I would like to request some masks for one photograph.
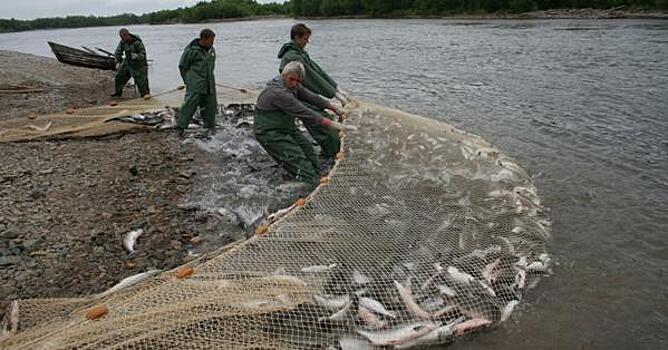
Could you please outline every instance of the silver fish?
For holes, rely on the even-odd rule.
[[[353,273],[353,281],[357,284],[367,284],[371,281],[370,280],[367,276],[363,274],[359,271],[358,270],[354,270]]]
[[[516,280],[515,284],[518,289],[524,289],[526,282],[526,271],[520,269],[516,275],[515,282]]]
[[[133,275],[122,280],[118,283],[104,292],[93,295],[90,299],[101,299],[123,289],[130,287],[139,283],[149,278],[154,276],[160,272],[160,270],[150,270],[145,272]]]
[[[534,261],[527,266],[526,270],[529,272],[547,272],[549,269],[549,264],[547,264],[542,261]]]
[[[395,312],[390,311],[385,308],[381,303],[373,299],[365,297],[361,297],[359,300],[359,305],[376,313],[382,315],[387,316],[393,318],[393,319],[397,317]]]
[[[371,350],[372,348],[371,344],[368,341],[354,337],[350,336],[345,336],[339,340],[339,345],[342,350]]]
[[[325,320],[325,319],[333,321],[340,321],[345,320],[351,307],[353,303],[352,299],[340,310],[328,317],[324,317],[319,319],[321,321]]]
[[[440,293],[449,297],[453,297],[457,295],[456,291],[452,288],[445,285],[437,285],[437,287]]]
[[[485,266],[482,271],[482,275],[485,280],[488,284],[493,284],[497,277],[497,274],[494,273],[494,271],[498,266],[500,263],[500,258],[497,258],[495,261]]]
[[[383,328],[386,326],[386,322],[383,321],[371,311],[365,308],[360,305],[358,308],[358,315],[365,323],[369,329],[374,330],[378,330]]]
[[[464,285],[470,285],[472,281],[476,280],[469,274],[461,271],[454,266],[450,266],[447,268],[447,272],[450,278],[455,282]]]
[[[429,322],[419,322],[410,324],[397,328],[389,330],[370,332],[372,331],[357,330],[358,334],[362,335],[375,345],[385,346],[390,345],[400,345],[417,338],[421,337],[437,328],[436,324]]]
[[[134,246],[137,239],[143,232],[143,229],[138,229],[132,231],[127,234],[126,235],[123,240],[123,247],[130,253],[134,253]]]
[[[320,273],[325,272],[332,269],[336,267],[338,265],[335,263],[327,265],[315,265],[307,267],[302,268],[301,271],[307,273]]]
[[[18,331],[19,319],[19,302],[15,300],[11,302],[11,303],[3,321],[2,327],[0,335],[0,341],[10,337]]]
[[[408,289],[395,280],[394,283],[404,304],[411,315],[418,318],[425,319],[429,319],[430,315],[419,306],[415,301],[411,293],[410,289]]]
[[[476,318],[460,323],[455,326],[456,335],[459,336],[479,328],[484,327],[491,324],[492,322],[484,318]]]
[[[349,295],[336,296],[326,295],[322,296],[318,295],[314,295],[313,298],[316,303],[320,306],[333,311],[339,310],[349,303],[351,299]]]
[[[454,333],[456,325],[462,322],[465,318],[461,317],[450,323],[437,328],[421,337],[415,339],[395,346],[394,349],[407,349],[416,347],[421,346],[423,347],[428,345],[435,344],[444,343]]]
[[[496,294],[494,290],[486,283],[482,281],[478,280],[477,281],[490,296],[496,297]]]
[[[512,300],[504,307],[502,311],[501,320],[502,322],[507,320],[510,316],[512,314],[513,310],[515,307],[519,302],[518,300]]]
[[[442,317],[442,316],[455,311],[459,309],[459,306],[457,305],[448,305],[442,309],[434,312],[431,316],[434,320],[435,319]]]

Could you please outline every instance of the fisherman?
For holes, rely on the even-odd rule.
[[[128,80],[132,77],[141,95],[145,99],[151,99],[148,81],[148,67],[145,48],[141,39],[136,35],[129,32],[127,28],[123,28],[118,32],[121,39],[115,52],[116,67],[117,73],[115,79],[115,90],[111,97],[121,97],[124,87]]]
[[[305,71],[305,75],[302,83],[304,87],[313,92],[330,99],[336,97],[345,105],[348,101],[345,93],[338,89],[338,84],[315,62],[310,57],[305,48],[309,42],[312,31],[305,25],[300,23],[292,26],[290,33],[291,41],[283,45],[278,54],[278,58],[281,59],[279,71],[280,73],[289,62],[297,61],[303,64]],[[330,129],[310,122],[303,123],[311,135],[321,147],[322,151],[321,156],[329,161],[333,160],[334,156],[338,153],[340,146],[340,142],[337,134]],[[319,112],[325,117],[332,119],[331,116],[320,109]],[[313,109],[314,106],[307,106]]]
[[[204,127],[208,129],[208,134],[211,135],[215,133],[215,117],[217,109],[217,105],[216,86],[214,74],[215,62],[216,57],[214,46],[215,33],[210,29],[203,29],[200,33],[199,38],[195,38],[185,48],[178,65],[181,76],[186,86],[186,92],[184,101],[181,107],[177,118],[176,129],[179,136],[183,136],[184,131],[190,123],[194,114],[199,106],[200,113],[204,122]]]
[[[345,113],[321,97],[300,85],[306,75],[304,66],[298,62],[290,62],[283,67],[281,75],[268,82],[266,87],[258,97],[254,122],[254,130],[256,138],[265,150],[292,175],[298,180],[309,183],[314,183],[317,178],[318,163],[312,146],[308,139],[298,130],[295,124],[295,118],[302,120],[305,124],[316,125],[328,130],[337,135],[340,130],[355,130],[355,126],[348,126],[324,117],[321,113],[308,107],[304,103],[314,106],[319,110],[328,109],[340,117],[344,117]]]

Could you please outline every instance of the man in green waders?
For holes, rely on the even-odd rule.
[[[348,101],[347,95],[339,89],[337,83],[316,63],[312,61],[305,49],[310,39],[311,31],[305,24],[296,24],[291,29],[290,35],[291,41],[283,45],[278,54],[278,58],[281,59],[279,71],[280,73],[287,63],[295,61],[302,63],[305,69],[305,75],[302,84],[309,90],[330,99],[336,97],[345,105]],[[323,158],[331,160],[338,153],[340,146],[340,142],[337,134],[328,128],[309,122],[303,123],[316,142],[321,146]],[[309,107],[318,110],[323,116],[331,119],[331,117],[321,109],[317,109],[316,106],[310,105]]]
[[[132,77],[141,95],[145,99],[151,99],[148,81],[148,67],[145,48],[140,38],[136,35],[129,32],[125,27],[119,30],[120,41],[115,52],[116,66],[117,73],[115,79],[115,90],[111,97],[121,97],[124,87],[128,80]]]
[[[179,136],[183,136],[184,131],[188,126],[192,118],[198,107],[204,123],[204,127],[209,130],[209,135],[215,133],[215,117],[217,109],[216,83],[215,82],[214,72],[216,55],[213,46],[215,37],[215,33],[209,29],[203,29],[200,33],[199,38],[194,39],[184,50],[179,63],[179,68],[181,76],[186,86],[186,90],[185,99],[181,107],[177,118],[176,129]]]
[[[324,129],[330,130],[338,137],[339,130],[357,130],[354,126],[344,125],[324,117],[322,113],[309,108],[304,103],[314,106],[319,110],[329,109],[342,118],[344,113],[321,97],[300,85],[306,75],[304,67],[300,62],[289,62],[283,69],[281,75],[268,82],[266,87],[258,97],[254,122],[254,130],[256,138],[265,150],[292,175],[298,180],[309,183],[315,183],[318,177],[318,163],[312,146],[309,141],[297,128],[295,124],[295,118],[299,118],[305,123],[320,126]]]

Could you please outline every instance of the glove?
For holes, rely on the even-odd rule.
[[[329,125],[330,128],[340,131],[342,130],[347,131],[356,131],[359,129],[355,126],[351,125],[345,125],[335,121],[331,121],[331,122]]]
[[[130,56],[131,59],[135,60],[139,58],[139,55],[136,53],[131,53]]]
[[[122,63],[117,63],[115,67],[117,72],[118,71],[121,69],[122,65]]]

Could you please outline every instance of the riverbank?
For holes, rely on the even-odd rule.
[[[18,117],[62,111],[68,108],[81,108],[106,103],[110,98],[110,94],[113,90],[113,72],[79,68],[62,64],[55,59],[6,50],[0,50],[0,97],[0,121]]]
[[[311,16],[298,18],[305,20],[357,19],[433,19],[488,20],[520,20],[524,19],[531,20],[570,19],[668,19],[668,12],[662,11],[635,11],[619,9],[604,10],[600,9],[584,8],[586,9],[559,9],[540,11],[534,11],[518,13],[513,13],[501,11],[494,13],[486,13],[482,12],[435,15],[393,14],[381,16],[360,15],[344,16]]]
[[[0,173],[0,273],[7,282],[0,285],[0,319],[5,309],[2,305],[16,299],[70,297],[102,292],[126,277],[152,269],[170,269],[252,234],[255,227],[269,213],[287,206],[310,191],[310,187],[291,181],[284,171],[263,151],[252,135],[252,108],[220,108],[218,116],[219,132],[212,140],[201,139],[197,129],[188,132],[186,139],[181,139],[167,129],[70,140],[49,140],[0,144],[3,157]],[[110,77],[107,73],[63,65],[51,59],[3,50],[0,54],[11,62],[0,69],[3,84],[7,82],[38,87],[44,91],[34,95],[28,93],[3,95],[4,120],[12,117],[29,120],[33,115],[62,110],[64,106],[98,104],[108,92]],[[137,239],[134,252],[128,252],[122,243],[127,233],[140,228],[144,231]],[[166,108],[164,112],[174,116],[174,109]],[[83,104],[76,96],[87,96]]]

